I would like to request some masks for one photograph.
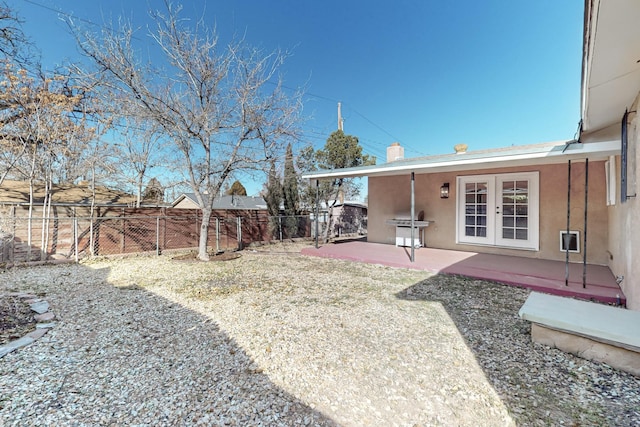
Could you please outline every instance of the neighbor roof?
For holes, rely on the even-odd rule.
[[[91,188],[88,184],[77,185],[71,184],[54,184],[52,190],[52,203],[58,205],[83,206],[90,205],[93,196]],[[0,204],[27,204],[29,201],[29,183],[25,181],[5,180],[0,184]],[[96,201],[96,205],[101,206],[127,206],[135,202],[136,198],[132,195],[125,192],[115,190],[105,187],[97,186],[95,190]],[[34,187],[34,202],[36,205],[44,203],[44,183],[36,183]]]
[[[266,203],[262,197],[231,195],[224,195],[215,199],[213,205],[213,210],[263,210],[267,209]],[[184,193],[176,199],[172,204],[174,207],[185,199],[187,199],[196,205],[198,205],[197,199],[194,193]]]
[[[326,179],[342,177],[382,176],[403,175],[411,172],[422,173],[430,173],[452,171],[464,171],[491,168],[562,163],[568,160],[582,160],[586,158],[593,160],[604,159],[611,155],[620,154],[620,141],[613,141],[584,144],[569,140],[565,141],[491,149],[404,159],[377,165],[340,169],[316,171],[303,174],[303,178],[314,179]]]

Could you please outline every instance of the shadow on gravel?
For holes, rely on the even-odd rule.
[[[399,299],[438,302],[443,305],[489,380],[518,425],[617,425],[621,426],[640,425],[640,406],[637,391],[640,386],[640,379],[623,372],[616,371],[603,364],[597,364],[530,341],[530,323],[519,318],[518,312],[530,291],[495,283],[457,276],[439,274],[411,286],[396,294]]]
[[[0,274],[3,287],[45,293],[57,318],[57,326],[37,343],[14,352],[0,360],[0,425],[285,425],[334,426],[335,422],[277,386],[261,371],[248,354],[206,317],[134,285],[116,286],[108,282],[109,269],[95,270],[79,265],[68,267],[32,267],[27,271]]]

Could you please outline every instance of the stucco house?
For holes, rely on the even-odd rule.
[[[267,207],[266,203],[262,197],[234,195],[224,195],[214,199],[213,210],[247,210],[266,211]],[[199,209],[199,205],[196,197],[194,193],[182,193],[172,204],[172,208],[183,209]]]
[[[630,309],[640,310],[640,264],[634,260],[640,252],[640,203],[635,196],[640,158],[637,110],[640,88],[640,3],[608,0],[585,0],[580,132],[577,139],[498,149],[476,151],[458,147],[450,154],[406,159],[401,146],[396,143],[387,148],[387,163],[371,166],[315,172],[304,175],[310,179],[325,179],[337,177],[368,177],[368,242],[395,244],[397,231],[391,220],[411,215],[416,222],[420,212],[424,245],[436,248],[605,265],[618,277],[623,277],[621,284]]]

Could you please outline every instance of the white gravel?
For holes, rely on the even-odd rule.
[[[236,260],[207,263],[176,261],[166,257],[91,261],[83,264],[12,269],[0,274],[1,291],[44,292],[58,318],[56,327],[36,343],[0,358],[0,425],[150,425],[328,425],[361,426],[463,425],[474,426],[523,425],[632,425],[640,423],[640,382],[638,378],[530,342],[528,324],[517,317],[517,310],[526,297],[527,291],[478,281],[419,272],[279,253],[291,248],[278,246],[269,253],[246,251]]]

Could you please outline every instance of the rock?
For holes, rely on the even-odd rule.
[[[12,351],[30,344],[36,341],[30,337],[26,336],[16,340],[8,343],[7,345],[0,347],[0,358],[4,356]]]
[[[46,312],[44,313],[35,315],[34,318],[37,322],[47,322],[52,321],[55,317],[54,313],[50,312]]]
[[[35,340],[39,339],[47,333],[49,329],[47,328],[40,328],[27,334],[26,336],[34,339]]]
[[[56,323],[57,322],[51,322],[47,323],[37,323],[36,326],[37,329],[49,329],[54,327]]]
[[[39,301],[41,302],[36,302],[30,305],[31,310],[32,310],[39,314],[43,314],[49,310],[49,305],[47,301]]]

